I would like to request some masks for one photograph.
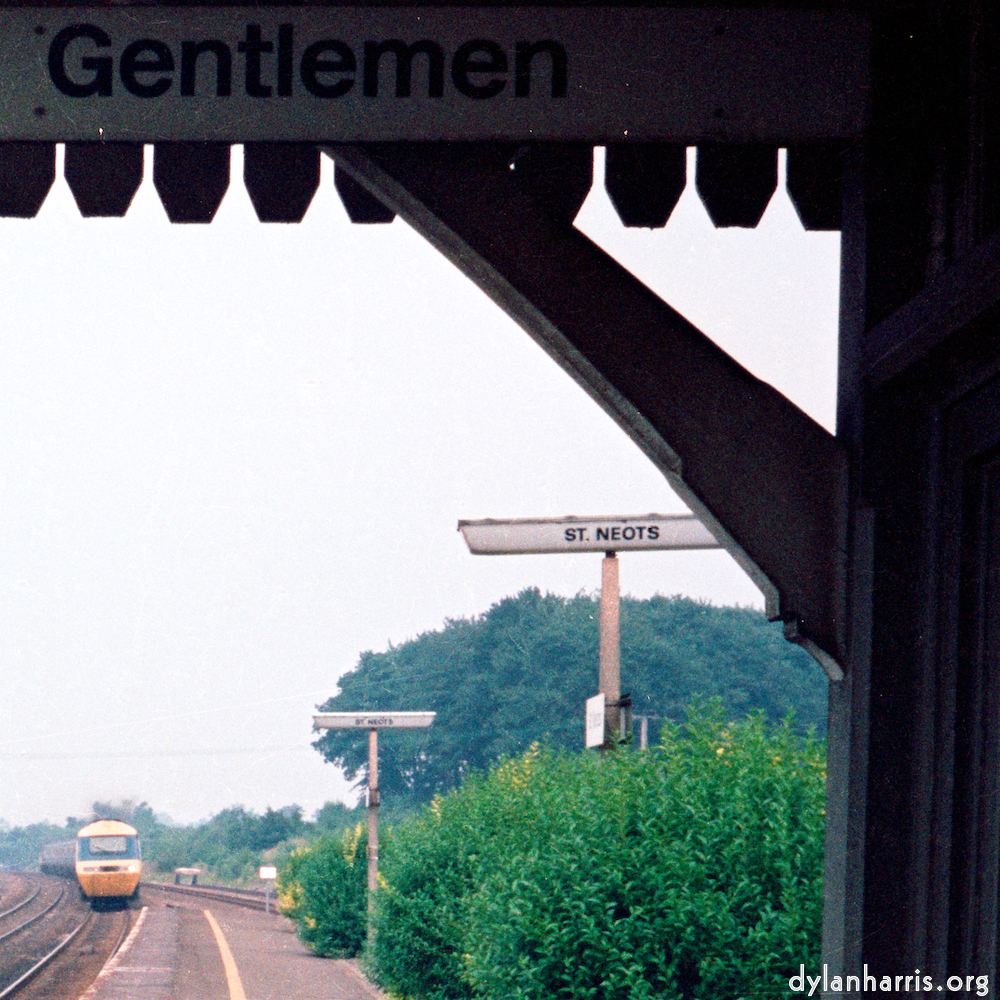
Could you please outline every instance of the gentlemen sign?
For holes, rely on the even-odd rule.
[[[651,514],[644,517],[613,517],[460,521],[458,526],[472,554],[506,554],[649,550],[719,548],[716,539],[694,515],[667,515]]]
[[[741,139],[785,141],[857,136],[864,126],[867,70],[867,22],[851,12],[727,11],[631,8],[195,7],[144,7],[8,8],[0,12],[0,64],[4,69],[0,139],[99,140],[339,141],[533,139],[604,141]]]

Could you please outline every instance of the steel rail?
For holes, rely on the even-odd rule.
[[[222,887],[176,885],[160,883],[143,883],[144,888],[152,890],[158,890],[220,901],[233,905],[256,910],[264,911],[266,903],[265,894],[256,890]]]
[[[38,896],[41,891],[41,884],[36,882],[30,882],[34,887],[34,892],[26,899],[3,911],[0,911],[0,920],[16,912],[20,909],[28,905]]]
[[[69,945],[91,920],[92,913],[88,912],[81,923],[54,948],[34,965],[0,992],[0,1000],[13,996],[16,992],[41,971]]]
[[[65,887],[61,887],[58,895],[54,901],[47,907],[10,931],[0,936],[0,942],[4,941],[20,932],[45,916],[55,908],[62,900],[65,895]],[[32,900],[36,897],[32,896]]]
[[[125,919],[124,918],[122,931],[113,949],[108,957],[108,961],[120,950],[130,931],[132,926],[132,921],[130,915],[130,911],[127,909],[123,911]]]

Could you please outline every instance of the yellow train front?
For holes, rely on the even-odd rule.
[[[135,828],[122,822],[110,820],[99,820],[81,829],[77,834],[75,868],[82,895],[95,904],[99,901],[126,900],[137,897],[141,875],[141,855],[139,837]]]

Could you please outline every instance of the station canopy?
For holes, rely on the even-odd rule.
[[[574,217],[592,185],[591,148],[608,147],[607,188],[624,225],[664,226],[686,183],[685,146],[699,146],[696,186],[716,226],[756,226],[777,185],[777,147],[788,147],[788,191],[807,229],[839,227],[839,153],[865,130],[869,30],[865,14],[847,10],[702,9],[697,7],[304,5],[275,7],[50,4],[0,7],[0,63],[5,69],[0,126],[0,216],[32,217],[55,179],[55,142],[66,142],[65,177],[84,216],[123,216],[142,178],[144,146],[152,145],[154,185],[172,222],[210,222],[228,187],[230,145],[245,144],[244,182],[262,222],[301,221],[319,182],[319,149],[345,143],[490,143],[532,195],[562,217]],[[337,164],[336,186],[354,222],[390,222],[396,212]]]

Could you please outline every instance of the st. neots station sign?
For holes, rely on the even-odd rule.
[[[48,140],[219,141],[547,140],[804,140],[858,135],[864,126],[868,53],[866,20],[853,12],[541,7],[310,7],[19,7],[0,10],[0,139]]]
[[[460,521],[457,526],[472,553],[486,555],[644,550],[703,549],[719,547],[715,538],[701,522],[692,515],[649,514],[635,517],[577,517],[500,520],[493,519]]]
[[[319,714],[314,716],[314,729],[368,729],[407,728],[426,728],[433,724],[437,712],[402,711],[400,712],[384,712],[352,713],[347,712]]]

